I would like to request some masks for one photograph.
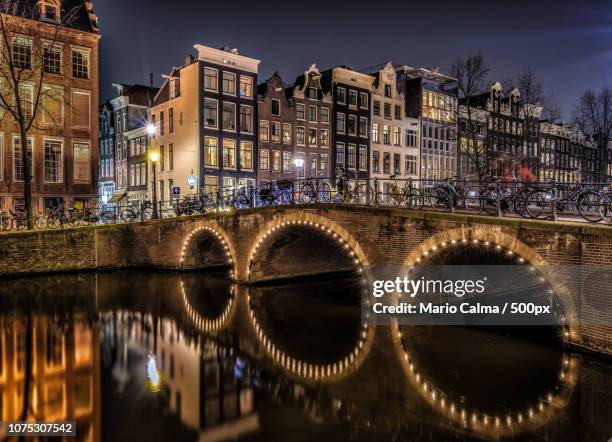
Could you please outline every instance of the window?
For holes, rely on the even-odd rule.
[[[384,96],[387,97],[391,97],[391,85],[387,84],[385,84],[384,87]]]
[[[134,165],[130,165],[129,172],[129,180],[128,185],[130,186],[134,186],[135,182],[134,176],[135,172],[135,167]]]
[[[320,143],[322,147],[328,147],[329,145],[329,133],[327,129],[321,129],[320,131],[320,135],[321,143]]]
[[[309,106],[309,121],[312,122],[317,122],[317,107],[313,106]]]
[[[14,181],[24,181],[24,172],[23,153],[21,145],[21,138],[13,138],[13,152],[14,174]],[[28,161],[30,172],[30,176],[33,177],[32,147],[32,139],[28,137],[27,141]]]
[[[75,143],[73,145],[73,180],[75,184],[91,184],[91,146],[87,143]]]
[[[141,185],[146,185],[147,183],[146,172],[147,174],[147,167],[146,163],[142,163],[141,166],[140,179]]]
[[[280,100],[276,99],[272,99],[271,104],[271,109],[272,115],[279,116],[281,115],[280,102]]]
[[[236,185],[236,179],[232,177],[223,177],[223,189],[231,191]]]
[[[240,161],[240,165],[242,169],[251,170],[253,169],[253,142],[248,142],[242,141],[241,144]]]
[[[210,99],[205,99],[204,106],[204,119],[205,127],[212,128],[218,128],[218,101]]]
[[[368,137],[368,118],[366,117],[360,117],[359,120],[359,135],[362,137]]]
[[[390,127],[386,125],[384,125],[383,128],[383,143],[386,144],[390,144]]]
[[[320,110],[321,118],[321,122],[324,123],[329,123],[329,109],[325,107],[322,107]]]
[[[246,133],[253,133],[253,108],[250,106],[246,106],[240,105],[240,131]]]
[[[30,120],[33,116],[34,98],[34,89],[32,85],[26,84],[19,85],[20,91],[23,114],[26,120]]]
[[[401,155],[399,154],[394,154],[394,174],[398,175],[400,174],[401,160]]]
[[[401,106],[399,105],[395,105],[394,110],[394,115],[395,119],[400,119],[402,118],[401,113]]]
[[[346,104],[346,89],[341,87],[338,87],[336,93],[336,100],[338,104]]]
[[[380,142],[379,125],[378,123],[374,123],[372,126],[372,142],[374,143],[378,143]]]
[[[263,170],[268,171],[269,169],[269,151],[267,150],[261,150],[259,153],[259,161],[260,165],[259,166],[260,170]]]
[[[386,152],[384,152],[383,167],[383,173],[387,175],[390,174],[391,158],[390,153]]]
[[[344,143],[337,143],[336,146],[336,162],[337,166],[344,166],[345,162],[345,147]]]
[[[309,87],[308,90],[308,98],[311,99],[316,100],[317,98],[317,89],[313,87]]]
[[[341,133],[345,133],[345,121],[346,115],[342,113],[337,113],[336,116],[336,128],[337,132]]]
[[[279,143],[281,139],[281,123],[279,122],[272,122],[271,129],[271,141],[277,143]]]
[[[298,103],[296,106],[296,118],[299,120],[305,120],[305,105],[303,104]]]
[[[45,140],[44,145],[44,178],[46,183],[63,183],[63,143],[60,141]]]
[[[205,176],[204,179],[204,188],[206,193],[216,193],[218,190],[218,178],[215,176]]]
[[[416,140],[416,131],[411,129],[406,129],[406,146],[409,147],[417,147]]]
[[[236,141],[228,139],[223,139],[223,168],[236,168]]]
[[[89,52],[84,50],[72,48],[72,73],[74,78],[89,79]]]
[[[291,173],[291,170],[292,156],[291,152],[285,151],[284,151],[282,155],[282,163],[283,173]]]
[[[169,126],[169,133],[173,133],[174,131],[174,115],[173,108],[170,108],[168,112],[168,116],[169,122],[168,120]]]
[[[172,99],[176,98],[176,97],[180,96],[180,78],[176,77],[174,77],[170,79],[169,86],[169,98]]]
[[[218,167],[218,142],[217,138],[211,137],[204,137],[204,154],[205,166],[210,167]]]
[[[351,90],[349,92],[349,106],[356,107],[357,105],[357,91]]]
[[[309,128],[308,131],[308,142],[309,146],[317,146],[317,129],[311,128]]]
[[[60,88],[56,88],[47,86],[43,86],[42,101],[42,105],[41,109],[42,115],[42,120],[43,124],[61,126],[63,125],[64,101],[64,90]]]
[[[281,168],[281,152],[279,151],[273,151],[273,157],[272,168],[274,172],[280,172]]]
[[[305,131],[304,127],[297,127],[296,130],[296,143],[299,145],[305,145]]]
[[[13,63],[16,68],[25,69],[32,69],[32,40],[28,38],[20,37],[15,37],[13,40],[12,47]]]
[[[61,62],[62,48],[57,45],[45,45],[43,52],[43,66],[44,72],[52,74],[61,74]]]
[[[387,103],[384,103],[384,118],[387,119],[391,119],[391,104]]]
[[[223,93],[233,95],[237,94],[236,93],[236,75],[232,73],[227,72],[223,72]]]
[[[393,127],[393,144],[396,146],[400,146],[401,144],[400,140],[401,136],[400,128],[396,127]]]
[[[240,96],[243,97],[248,98],[252,98],[253,96],[253,78],[249,76],[240,75]]]
[[[405,158],[405,174],[408,175],[416,175],[417,171],[417,157],[413,155],[406,155]]]
[[[165,169],[165,146],[161,145],[159,151],[159,169],[160,171],[164,171]]]
[[[165,115],[164,111],[160,111],[159,122],[159,126],[160,136],[163,136],[165,133]]]
[[[236,130],[236,114],[235,116],[236,109],[236,105],[233,103],[223,102],[223,113],[222,117],[223,125],[223,130],[234,131]]]
[[[356,168],[356,145],[352,144],[348,144],[348,167],[352,169]]]
[[[269,141],[269,122],[265,120],[260,120],[259,127],[259,133],[260,141],[267,142]]]
[[[309,153],[309,167],[310,175],[312,176],[316,176],[317,174],[317,154],[315,153]]]
[[[379,173],[380,171],[380,153],[377,151],[373,151],[372,164],[373,173]]]
[[[363,145],[359,145],[359,169],[362,170],[367,170],[367,146]]]
[[[42,7],[42,18],[49,21],[57,21],[59,18],[59,11],[57,7],[53,4],[51,3],[43,2]]]
[[[327,175],[327,167],[329,159],[328,158],[328,154],[321,154],[320,157],[319,166],[321,173],[322,177]]]
[[[360,92],[360,107],[364,109],[367,109],[368,107],[368,94],[366,93]]]
[[[375,100],[373,103],[373,115],[376,116],[380,116],[381,114],[381,110],[380,101]]]
[[[173,170],[174,163],[173,158],[173,143],[170,143],[168,146],[168,170],[171,171]]]
[[[204,86],[206,90],[217,92],[218,90],[218,72],[216,69],[205,67],[204,70]]]
[[[291,124],[285,123],[282,126],[282,140],[283,144],[291,144],[292,138],[292,128]]]
[[[357,117],[354,115],[349,115],[348,120],[348,134],[351,135],[357,135]]]

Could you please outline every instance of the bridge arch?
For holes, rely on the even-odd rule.
[[[258,255],[264,251],[266,243],[280,233],[293,229],[309,229],[323,235],[328,240],[335,244],[349,256],[355,269],[367,278],[370,264],[365,252],[355,238],[344,228],[336,222],[328,218],[309,212],[293,211],[280,216],[267,223],[255,239],[250,250],[246,264],[245,274],[249,282],[256,282],[258,278],[253,267]]]
[[[417,266],[428,258],[448,247],[472,244],[477,244],[503,251],[510,256],[516,257],[517,263],[533,266],[551,288],[565,313],[565,323],[563,337],[563,341],[569,343],[580,343],[581,340],[577,309],[571,292],[567,286],[562,283],[564,279],[541,255],[523,242],[493,226],[482,226],[474,225],[449,230],[435,234],[423,242],[408,254],[403,263],[403,268],[408,268],[412,266]]]
[[[200,223],[187,234],[183,240],[180,251],[180,266],[182,270],[190,270],[221,266],[231,266],[231,276],[236,275],[236,252],[232,242],[226,231],[213,222],[205,221]]]

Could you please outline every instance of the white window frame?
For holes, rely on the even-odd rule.
[[[75,46],[71,46],[70,56],[70,60],[71,68],[70,77],[75,79],[82,80],[91,80],[92,69],[91,58],[91,49],[86,47]],[[73,57],[73,53],[75,51],[83,53],[85,55],[87,63],[87,77],[80,77],[74,76]]]
[[[88,121],[88,125],[86,126],[76,126],[73,121],[72,127],[75,128],[86,129],[90,129],[91,127],[91,106],[92,96],[91,91],[88,91],[73,89],[71,94],[71,98],[73,109],[76,109],[74,99],[76,94],[87,95],[88,97],[88,112],[89,116]]]
[[[12,140],[12,144],[11,148],[12,156],[12,161],[13,165],[12,170],[12,174],[13,182],[23,182],[26,180],[17,180],[16,175],[16,165],[14,160],[15,158],[15,140],[21,140],[21,136],[13,133]],[[28,135],[27,140],[31,140],[32,144],[32,166],[30,171],[32,178],[31,182],[35,180],[35,138]],[[27,149],[27,145],[25,148]]]
[[[64,163],[65,155],[65,144],[63,138],[47,137],[43,137],[43,179],[45,184],[63,184],[65,179],[65,161]],[[46,174],[46,157],[45,150],[47,141],[54,142],[58,142],[61,144],[60,169],[60,181],[47,181]]]
[[[237,132],[238,129],[237,124],[237,118],[236,107],[237,109],[236,103],[232,102],[224,101],[222,102],[221,115],[221,121],[222,123],[221,127],[223,131],[233,133]],[[224,127],[224,110],[223,106],[226,104],[233,106],[234,112],[233,111],[234,116],[233,123],[234,129],[228,129]]]
[[[222,81],[221,86],[221,90],[224,95],[232,96],[236,96],[237,95],[236,80],[236,74],[231,72],[226,71],[222,71],[222,77],[221,75]],[[230,76],[233,76],[234,82],[233,81],[234,86],[234,90],[232,94],[232,92],[226,92],[224,86],[224,82],[226,74]]]
[[[215,126],[211,126],[207,125],[205,115],[204,116],[204,128],[206,129],[215,130],[219,130],[219,114],[220,116],[219,107],[219,100],[213,98],[205,97],[204,100],[203,109],[206,109],[206,102],[208,101],[215,102],[216,104],[216,111]]]
[[[204,89],[205,91],[218,92],[219,90],[219,70],[215,68],[207,66],[205,66],[204,69]],[[212,89],[206,87],[206,72],[207,70],[214,71],[215,73],[215,78],[216,88]]]
[[[336,94],[336,102],[339,104],[346,105],[347,103],[347,93],[346,88],[342,87],[337,87]],[[341,102],[338,98],[339,93],[337,92],[340,91],[341,89],[344,93],[344,100],[342,101]]]

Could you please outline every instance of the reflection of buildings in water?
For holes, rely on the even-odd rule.
[[[100,439],[99,424],[100,420],[99,405],[99,336],[97,331],[82,323],[71,323],[67,326],[61,326],[44,317],[34,317],[32,321],[33,332],[32,349],[32,374],[28,419],[47,422],[73,420],[77,422],[77,432],[78,440],[96,441]],[[0,417],[2,421],[16,421],[20,420],[24,397],[25,377],[27,356],[26,331],[26,322],[17,320],[9,321],[4,320],[0,327]]]
[[[154,318],[150,315],[120,313],[107,317],[106,326],[110,334],[116,331],[115,339],[118,357],[112,370],[120,388],[137,376],[137,381],[144,383],[146,372],[145,367],[130,366],[131,361],[146,361],[146,355],[151,352],[155,354],[157,366],[161,373],[161,394],[166,398],[169,409],[178,416],[184,425],[199,432],[199,439],[205,441],[223,440],[250,433],[258,429],[259,423],[254,410],[254,396],[250,371],[244,362],[229,349],[222,348],[210,340],[203,340],[196,345],[195,340],[179,329],[174,321]],[[135,353],[141,357],[133,357]]]

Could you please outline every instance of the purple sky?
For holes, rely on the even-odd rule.
[[[270,0],[250,1],[176,0],[172,2],[157,0],[98,0],[94,2],[102,30],[101,80],[102,99],[112,96],[112,82],[131,82],[148,83],[149,72],[154,72],[156,84],[172,65],[181,65],[195,42],[215,47],[227,46],[239,48],[242,54],[261,59],[260,82],[277,70],[290,83],[314,61],[321,69],[342,63],[358,69],[390,60],[415,66],[438,66],[446,70],[455,58],[481,50],[491,68],[491,79],[503,79],[515,76],[528,67],[534,69],[563,108],[564,118],[568,118],[579,95],[588,88],[598,89],[607,84],[612,85],[612,3],[608,0],[576,0],[452,1],[421,2],[389,0],[385,2],[350,2],[333,0],[287,1]]]

